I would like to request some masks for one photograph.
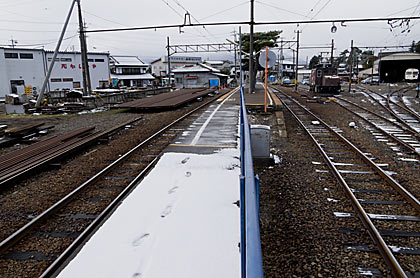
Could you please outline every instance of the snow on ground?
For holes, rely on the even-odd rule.
[[[240,254],[238,244],[240,240],[240,211],[235,202],[239,200],[239,183],[240,165],[238,149],[224,149],[216,153],[208,155],[177,153],[165,153],[156,166],[87,243],[80,252],[57,277],[134,277],[141,278],[168,277],[174,278],[201,277],[240,277]]]

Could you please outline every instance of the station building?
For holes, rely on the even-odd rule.
[[[53,57],[54,52],[41,49],[11,48],[0,48],[0,98],[4,98],[6,94],[27,92],[28,94],[39,92]],[[47,84],[47,91],[81,88],[83,86],[81,52],[59,52],[56,58],[53,70]],[[108,86],[110,74],[109,61],[109,53],[88,53],[88,61],[90,72],[90,76],[92,89]]]

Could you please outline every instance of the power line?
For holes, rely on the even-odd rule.
[[[191,27],[214,26],[239,25],[250,25],[250,21],[241,21],[239,22],[223,22],[201,23],[192,23],[187,25],[183,24],[164,25],[148,26],[139,27],[121,28],[100,29],[84,31],[87,33],[112,32],[130,31],[139,30],[154,30],[161,29],[178,28]],[[420,16],[410,16],[412,17],[376,18],[370,18],[348,19],[334,19],[320,20],[298,21],[289,21],[267,22],[254,22],[253,25],[285,25],[308,24],[338,23],[361,22],[371,22],[401,20],[416,20],[420,19]]]
[[[239,7],[243,5],[248,4],[248,1],[246,1],[242,3],[234,6],[230,8],[225,9],[218,12],[205,17],[200,19],[201,20],[207,19],[216,15],[218,15],[222,13],[226,12]]]
[[[129,27],[127,25],[116,22],[102,17],[89,12],[85,10],[82,11],[86,14],[88,14],[95,17],[111,23],[117,24],[125,27]]]
[[[288,13],[304,17],[305,18],[309,18],[309,17],[302,14],[297,13],[286,9],[275,6],[271,4],[264,3],[260,1],[255,1],[255,2],[260,4],[266,6],[280,10]]]
[[[168,1],[164,0],[162,0],[166,5],[178,15],[182,18],[184,17],[174,8],[170,5]]]

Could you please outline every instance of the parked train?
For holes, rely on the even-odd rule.
[[[340,79],[337,73],[337,68],[332,66],[331,64],[320,64],[312,70],[310,84],[310,91],[321,94],[337,94],[341,91]]]
[[[405,80],[408,81],[418,81],[419,77],[419,70],[414,68],[410,68],[406,70],[405,75]]]

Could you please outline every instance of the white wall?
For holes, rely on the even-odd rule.
[[[53,52],[44,52],[44,50],[15,48],[0,48],[0,98],[4,98],[6,94],[10,94],[12,92],[10,80],[23,80],[26,87],[34,87],[39,93],[49,65],[51,61],[47,62],[48,58],[52,58]],[[47,90],[66,89],[72,89],[76,86],[73,82],[80,82],[80,88],[83,84],[81,69],[81,57],[80,53],[59,53],[51,75]],[[108,82],[110,77],[109,60],[109,54],[92,53],[94,54],[88,54],[88,59],[92,60],[89,64],[92,90],[100,86],[100,81],[104,81]],[[5,53],[16,53],[19,58],[5,58]],[[31,54],[34,56],[30,59],[23,59],[20,54]],[[51,82],[51,79],[59,80],[59,82]],[[68,81],[62,80],[67,78]]]
[[[58,53],[50,79],[51,90],[62,89],[73,89],[77,87],[73,82],[80,82],[80,87],[83,87],[83,83],[81,65],[82,65],[80,53]],[[110,76],[109,63],[109,56],[106,54],[88,54],[88,59],[90,60],[89,65],[91,84],[92,89],[95,89],[100,86],[99,81],[109,81]],[[53,53],[47,51],[46,56],[48,60],[52,60]],[[52,82],[55,80],[62,80],[58,82]],[[50,65],[51,61],[48,61],[47,64]],[[98,59],[104,60],[102,62]],[[67,81],[63,79],[69,79]]]
[[[12,49],[1,49],[0,58],[0,74],[1,86],[0,97],[5,97],[5,95],[12,93],[10,80],[23,80],[26,87],[27,86],[35,87],[39,91],[42,85],[45,74],[43,58],[44,60],[43,50],[34,50]],[[5,58],[5,53],[14,53],[18,54],[18,58],[16,59]],[[23,53],[24,54],[32,54],[34,59],[21,59],[19,55]]]

